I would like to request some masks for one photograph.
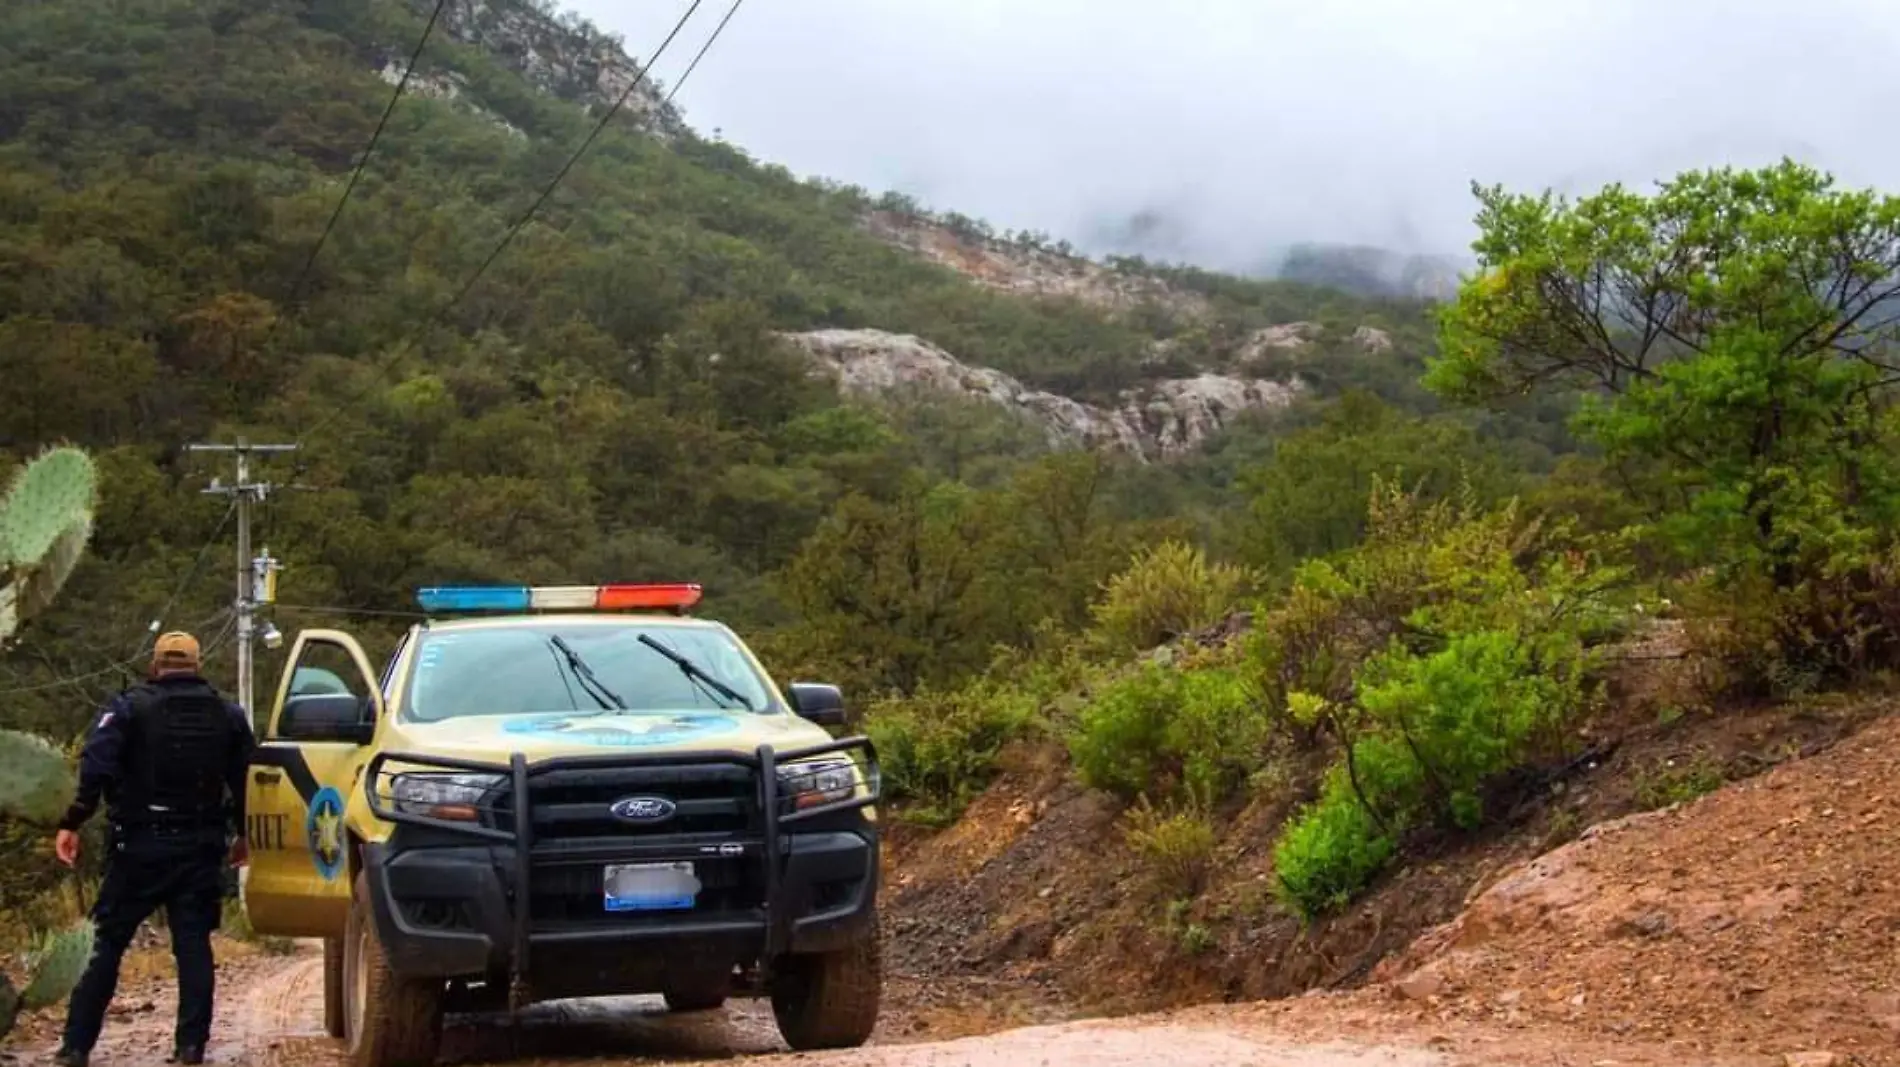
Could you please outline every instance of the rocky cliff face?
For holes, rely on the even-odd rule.
[[[556,15],[552,6],[529,0],[448,0],[435,32],[480,48],[509,66],[542,91],[590,108],[610,106],[632,87],[642,68],[626,53],[620,40],[575,17]],[[660,133],[681,129],[679,114],[664,103],[664,88],[649,78],[641,82],[622,107],[623,115]],[[426,63],[409,85],[425,94],[460,98],[462,86],[453,74],[427,73]],[[382,75],[391,82],[400,77],[408,58],[407,51],[388,57]],[[426,18],[433,6],[429,0],[407,0]]]
[[[914,336],[874,330],[825,330],[782,335],[813,358],[817,371],[835,380],[846,394],[875,397],[918,388],[977,397],[1018,412],[1042,424],[1054,446],[1099,448],[1125,453],[1143,461],[1166,460],[1189,454],[1242,413],[1285,409],[1305,391],[1304,383],[1249,380],[1210,374],[1156,381],[1123,394],[1115,408],[1100,407],[1029,388],[1009,375],[991,369],[969,366],[939,347]]]
[[[1112,311],[1126,311],[1145,304],[1158,305],[1186,318],[1197,319],[1208,314],[1207,302],[1197,294],[1182,292],[1153,277],[1123,273],[1086,258],[976,235],[960,234],[930,220],[888,211],[871,211],[863,225],[876,237],[958,272],[990,288],[1030,297],[1073,299]]]

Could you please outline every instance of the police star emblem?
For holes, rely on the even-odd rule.
[[[336,812],[327,810],[319,813],[316,818],[317,837],[316,846],[319,853],[326,865],[333,864],[341,851],[340,829],[342,821]]]
[[[333,880],[341,874],[344,866],[345,852],[343,841],[343,798],[334,788],[323,787],[311,800],[306,826],[306,832],[312,860],[320,876],[327,881]]]

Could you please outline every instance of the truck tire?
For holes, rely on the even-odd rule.
[[[347,1006],[344,995],[344,943],[340,938],[324,939],[323,1003],[324,1027],[329,1037],[341,1039],[346,1036],[346,1027]]]
[[[881,997],[881,947],[876,927],[845,949],[828,953],[786,957],[772,983],[771,998],[775,1019],[782,1037],[794,1051],[859,1047],[870,1038],[878,1017]]]
[[[344,989],[348,1006],[347,1043],[352,1067],[433,1067],[441,1037],[445,985],[439,980],[406,979],[392,972],[377,935],[371,909],[366,874],[357,875],[344,938]]]

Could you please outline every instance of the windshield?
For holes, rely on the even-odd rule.
[[[635,623],[616,625],[547,623],[436,632],[421,635],[402,713],[405,720],[430,722],[465,716],[589,712],[640,715],[722,710],[730,712],[761,711],[772,705],[765,682],[731,635],[719,628]],[[700,668],[720,685],[708,685],[641,638],[645,637]]]

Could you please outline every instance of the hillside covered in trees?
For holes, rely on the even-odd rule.
[[[932,662],[842,679],[879,688],[959,678],[999,645],[1079,624],[1098,586],[1138,545],[1175,531],[1232,555],[1290,559],[1278,533],[1251,529],[1247,503],[1273,437],[1316,417],[1297,413],[1236,428],[1166,470],[1050,453],[1041,435],[983,404],[922,395],[848,404],[777,333],[853,326],[914,334],[1035,387],[1083,399],[1110,395],[1154,374],[1156,343],[1173,339],[1172,373],[1196,373],[1219,344],[1297,318],[1390,331],[1396,351],[1322,343],[1299,357],[1318,398],[1361,386],[1397,405],[1356,414],[1405,433],[1451,434],[1494,463],[1461,423],[1411,429],[1408,413],[1432,404],[1415,382],[1431,340],[1421,310],[1311,289],[1130,264],[1159,292],[1190,296],[1205,313],[1183,317],[1153,298],[1122,307],[996,290],[888,240],[864,222],[880,203],[862,191],[802,180],[688,128],[647,85],[477,284],[453,297],[592,126],[617,48],[587,25],[524,6],[450,4],[353,195],[315,260],[310,257],[428,13],[389,0],[81,2],[9,6],[0,24],[0,446],[16,460],[55,440],[92,449],[103,467],[103,505],[90,559],[58,607],[0,668],[11,718],[66,734],[92,699],[117,687],[152,618],[216,632],[229,591],[224,501],[196,493],[219,470],[182,448],[197,439],[299,440],[304,451],[270,473],[307,489],[272,498],[260,537],[285,562],[280,627],[337,621],[299,608],[401,611],[424,582],[692,578],[708,585],[710,610],[823,669],[830,627],[858,612],[896,611]],[[949,609],[829,602],[816,571],[843,558],[824,539],[907,525],[944,550]],[[1550,418],[1492,426],[1529,465],[1546,465],[1562,431]],[[520,36],[560,54],[556,77],[524,78]],[[390,634],[401,618],[359,613],[351,624]],[[939,226],[900,197],[882,197],[925,226]],[[866,659],[905,664],[907,654],[865,649]],[[1047,239],[1008,235],[1028,256]]]
[[[140,662],[151,620],[200,631],[228,670],[230,533],[224,500],[197,492],[219,470],[184,447],[202,439],[296,440],[303,450],[260,474],[295,484],[264,507],[258,539],[284,561],[277,626],[347,625],[384,653],[424,583],[695,580],[780,676],[841,682],[878,744],[911,885],[892,887],[902,961],[917,974],[1042,955],[1086,981],[1113,972],[1153,1001],[1157,957],[1201,961],[1168,996],[1272,994],[1357,979],[1492,869],[1482,844],[1516,832],[1528,851],[1569,839],[1590,819],[1690,798],[1786,755],[1675,762],[1707,733],[1800,744],[1809,701],[1900,667],[1900,448],[1892,310],[1900,283],[1900,199],[1848,190],[1803,165],[1685,173],[1651,196],[1613,187],[1580,201],[1478,188],[1478,268],[1441,307],[1127,259],[1091,264],[1057,241],[785,171],[695,130],[648,85],[478,280],[480,269],[632,75],[618,43],[530,3],[453,1],[341,216],[332,216],[429,13],[398,0],[71,0],[12,4],[0,19],[0,467],[69,441],[97,459],[101,495],[89,553],[57,600],[0,657],[0,723],[65,741]],[[1164,458],[1056,447],[1038,409],[1144,412],[1179,381],[1281,384],[1292,403],[1223,411],[1211,431]],[[845,388],[815,370],[817,337],[890,338],[983,388]],[[1356,256],[1309,259],[1307,278],[1357,286],[1392,265]],[[53,884],[23,862],[0,888],[7,911]],[[1599,763],[1639,734],[1658,763]],[[13,847],[44,853],[32,829],[9,824]],[[1008,828],[960,852],[969,825]]]

